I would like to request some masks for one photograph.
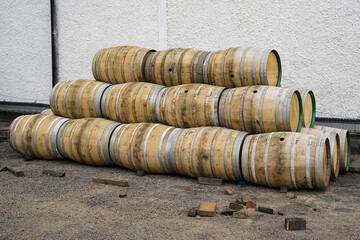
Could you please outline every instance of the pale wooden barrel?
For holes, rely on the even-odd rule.
[[[69,159],[82,163],[94,165],[113,165],[113,161],[111,159],[109,151],[110,138],[116,127],[120,125],[120,123],[99,118],[84,118],[82,119],[78,119],[70,120],[61,126],[57,139],[57,145],[62,156]]]
[[[59,82],[52,90],[50,97],[50,106],[54,114],[57,115],[70,118],[99,117],[102,117],[100,105],[101,105],[101,98],[104,92],[111,84],[108,84],[96,81],[80,79],[78,80]]]
[[[340,146],[340,172],[347,172],[349,168],[350,162],[351,151],[351,147],[350,136],[348,131],[344,129],[334,128],[322,126],[314,126],[315,129],[318,129],[323,130],[329,132],[335,132],[339,134]]]
[[[247,136],[242,149],[241,166],[243,176],[246,181],[271,187],[275,187],[286,186],[290,189],[320,189],[324,188],[328,185],[330,176],[330,144],[327,137],[319,137],[307,134],[287,132],[274,132],[265,134],[251,135]]]
[[[165,162],[165,149],[169,136],[175,129],[174,127],[166,126],[161,124],[149,123],[139,123],[135,124],[124,124],[117,127],[112,135],[110,143],[110,154],[113,162],[118,165],[133,170],[141,170],[153,173],[171,173],[171,170],[167,166]]]
[[[146,81],[163,85],[168,86],[173,86],[182,84],[195,83],[204,83],[203,76],[203,65],[205,58],[209,53],[209,52],[191,49],[175,48],[177,49],[172,49],[160,51],[151,54],[146,61],[145,72]]]
[[[231,88],[255,85],[262,85],[279,86],[281,81],[281,64],[279,55],[275,50],[247,47],[249,48],[241,47],[237,47],[213,52],[206,57],[204,64],[204,83]]]
[[[300,133],[309,134],[322,137],[328,137],[330,145],[331,168],[331,173],[330,177],[331,179],[335,179],[338,177],[340,164],[340,143],[339,134],[336,132],[328,132],[324,130],[317,129],[311,128],[301,128]]]
[[[16,151],[21,153],[26,156],[38,158],[43,159],[57,159],[62,158],[60,153],[56,144],[56,139],[58,135],[58,131],[63,124],[66,123],[67,119],[51,115],[35,114],[37,115],[27,115],[21,116],[15,119],[12,123],[9,130],[9,143],[12,148]]]
[[[299,91],[301,95],[303,112],[303,119],[302,126],[306,128],[313,128],[315,121],[316,109],[316,105],[314,93],[311,90],[301,89],[297,91]]]
[[[54,114],[51,109],[47,109],[43,110],[40,114],[47,115],[54,115]]]
[[[151,122],[156,122],[155,105],[157,96],[161,90],[166,87],[150,83],[143,83],[128,83],[113,85],[106,89],[102,98],[101,103],[102,116],[112,120],[117,121],[124,123]]]
[[[114,84],[118,83],[135,82],[140,82],[145,81],[145,62],[148,57],[154,50],[132,46],[121,46],[117,47],[107,48],[101,50],[96,53],[93,59],[92,64],[92,69],[93,75],[96,80]]]
[[[302,107],[300,94],[297,90],[286,88],[282,88],[267,86],[253,86],[251,87],[244,87],[240,88],[226,89],[221,96],[219,104],[219,116],[220,126],[249,132],[250,133],[259,133],[281,131],[300,131],[302,120]]]
[[[229,181],[236,181],[242,179],[240,168],[240,157],[241,147],[247,133],[218,127],[202,127],[198,128],[181,129],[179,128],[173,131],[168,139],[166,147],[166,163],[171,171],[180,174],[192,177],[211,177],[220,178]]]
[[[156,114],[158,122],[173,126],[180,127],[219,126],[218,115],[218,104],[221,94],[225,88],[202,84],[185,84],[179,86],[169,87],[164,89],[158,94],[156,106]]]

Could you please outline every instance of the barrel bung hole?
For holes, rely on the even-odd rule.
[[[230,74],[230,78],[234,78],[234,74]]]
[[[255,90],[254,89],[253,93],[257,93],[259,91]]]
[[[171,72],[172,72],[172,68],[169,68],[168,71]]]
[[[188,90],[185,90],[184,93],[188,93]]]
[[[284,141],[285,139],[284,138],[280,138],[280,141]]]

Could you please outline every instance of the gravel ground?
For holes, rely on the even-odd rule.
[[[37,160],[25,161],[21,155],[13,151],[6,142],[0,142],[0,166],[8,166],[25,171],[25,177],[16,177],[9,172],[0,172],[0,239],[258,239],[262,238],[277,239],[360,239],[360,174],[350,173],[340,175],[337,181],[331,182],[325,191],[290,191],[298,197],[293,199],[278,190],[254,185],[243,182],[226,183],[221,186],[198,185],[196,179],[173,175],[154,175],[136,176],[134,172],[118,167],[95,167],[64,160]],[[253,199],[261,206],[270,207],[275,210],[275,215],[270,215],[257,212],[256,216],[245,219],[236,219],[229,216],[220,215],[220,210],[234,200],[234,196],[224,194],[224,186],[231,187],[237,195]],[[187,212],[190,208],[199,206],[202,201],[218,202],[216,217],[188,217]],[[285,217],[301,217],[307,220],[307,231],[285,231],[284,226]],[[130,187],[123,187],[100,184],[91,182],[92,176],[123,179],[128,179]],[[66,171],[66,176],[62,178],[41,175],[43,169]],[[127,193],[126,198],[119,198],[119,193]],[[282,211],[286,214],[282,217],[276,213]]]

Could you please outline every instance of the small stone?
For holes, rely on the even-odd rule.
[[[250,208],[256,209],[256,202],[252,201],[247,201],[246,203],[246,207],[249,209]]]
[[[235,199],[237,203],[243,204],[243,198],[239,196],[236,196]]]
[[[285,229],[289,231],[298,230],[306,230],[306,220],[302,218],[286,218],[285,221]]]
[[[236,211],[238,212],[234,212],[233,215],[234,218],[245,219],[247,216],[246,211]]]
[[[234,191],[229,187],[224,187],[225,193],[229,195],[233,195],[234,193]]]
[[[142,176],[146,175],[145,171],[141,170],[137,170],[136,172],[136,176]]]
[[[269,214],[273,214],[274,210],[273,212],[273,209],[264,207],[260,207],[259,205],[258,210],[260,212],[261,212]]]
[[[236,203],[233,202],[229,204],[229,208],[232,209],[237,210],[235,211],[240,211],[243,207],[243,205],[239,203],[235,202]]]
[[[252,200],[250,199],[252,198],[246,197],[248,196],[244,196],[242,197],[243,201],[243,205],[246,205],[247,202]]]
[[[0,172],[5,171],[9,170],[8,169],[7,166],[4,166],[0,168]]]
[[[290,198],[291,199],[295,199],[296,198],[296,194],[289,192],[287,194],[286,192],[286,197]]]
[[[221,215],[227,215],[225,216],[233,215],[234,211],[235,212],[237,211],[235,209],[231,209],[231,208],[226,207],[221,211]]]
[[[190,210],[189,208],[188,215],[190,217],[196,217],[198,214],[198,209],[196,208],[191,208]]]
[[[280,189],[280,193],[287,193],[288,189],[287,186],[281,186]]]
[[[119,196],[121,198],[125,198],[127,195],[127,193],[120,193]]]
[[[255,208],[248,208],[247,211],[247,215],[250,216],[255,216],[256,215],[256,211]]]
[[[284,212],[280,211],[278,211],[278,215],[279,215],[283,216],[284,214]]]

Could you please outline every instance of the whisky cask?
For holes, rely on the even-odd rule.
[[[303,115],[303,119],[302,126],[306,128],[313,128],[315,120],[316,110],[316,106],[315,97],[312,91],[311,90],[307,90],[301,89],[303,90],[297,90],[300,92],[302,101]]]

